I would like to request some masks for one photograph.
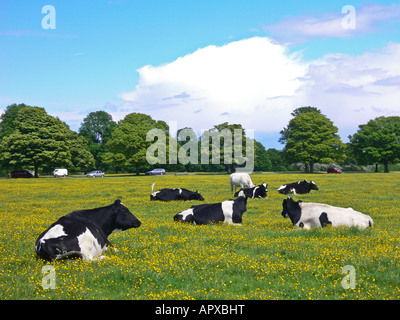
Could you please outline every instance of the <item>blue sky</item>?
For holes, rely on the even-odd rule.
[[[338,127],[343,140],[347,142],[347,135],[354,133],[358,126],[377,116],[400,115],[400,5],[393,1],[366,2],[362,1],[193,1],[143,1],[111,0],[107,1],[1,0],[0,8],[0,112],[13,102],[45,107],[48,113],[58,116],[69,124],[73,130],[78,130],[83,118],[91,111],[106,110],[118,121],[131,112],[143,112],[151,115],[154,119],[177,122],[178,128],[192,126],[198,131],[223,122],[242,123],[245,128],[255,129],[255,137],[267,147],[283,148],[278,142],[279,132],[289,122],[291,110],[304,105],[312,105],[321,109]],[[42,19],[47,15],[41,12],[44,5],[52,5],[56,12],[56,29],[42,29]],[[356,29],[344,29],[340,21],[347,15],[341,11],[346,4],[355,8]]]

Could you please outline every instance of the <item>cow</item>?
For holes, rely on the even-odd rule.
[[[349,208],[344,208],[318,203],[305,203],[300,200],[296,201],[289,197],[283,201],[283,209],[281,213],[284,218],[290,218],[294,226],[296,226],[307,229],[314,227],[339,226],[346,226],[350,227],[354,226],[363,229],[373,226],[373,221],[371,217],[367,215]]]
[[[243,189],[246,188],[251,188],[255,186],[252,181],[248,173],[234,173],[230,175],[230,180],[231,192],[233,192],[233,186],[235,186],[235,191],[234,191],[236,194],[236,187],[239,187]]]
[[[313,181],[309,182],[306,180],[302,181],[300,181],[288,184],[282,185],[277,189],[278,192],[285,195],[290,193],[297,194],[308,194],[312,190],[319,190],[317,186]]]
[[[248,188],[242,189],[235,193],[234,197],[241,196],[245,196],[249,198],[266,198],[267,196],[268,189],[267,188],[268,185],[266,183],[262,183],[261,185],[252,188]]]
[[[112,232],[126,230],[130,228],[138,228],[142,223],[122,204],[120,200],[116,200],[114,203],[108,206],[85,210],[78,210],[70,213],[60,218],[55,222],[46,230],[40,234],[35,243],[35,249],[40,258],[49,261],[53,259],[80,258],[85,261],[100,260],[106,258],[102,254],[112,245],[107,238]]]
[[[197,200],[204,201],[204,199],[202,195],[197,191],[195,192],[188,190],[184,188],[173,188],[175,189],[165,188],[155,192],[153,192],[155,183],[153,183],[152,188],[152,193],[150,196],[150,200],[170,201],[175,200]]]
[[[239,197],[234,200],[230,200],[224,201],[220,203],[208,204],[197,205],[190,208],[175,215],[174,218],[175,221],[187,222],[196,224],[200,225],[214,223],[222,222],[230,224],[235,224],[240,225],[242,221],[242,216],[245,211],[247,211],[247,197]]]

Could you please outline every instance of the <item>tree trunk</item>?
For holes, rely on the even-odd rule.
[[[378,163],[376,163],[375,166],[375,172],[378,172]]]
[[[310,165],[310,169],[309,172],[312,173],[313,173],[313,163],[310,163],[309,167]]]
[[[35,163],[34,168],[34,177],[37,178],[38,178],[38,167]]]
[[[384,171],[385,173],[389,173],[389,169],[388,165],[389,163],[388,162],[384,162]]]

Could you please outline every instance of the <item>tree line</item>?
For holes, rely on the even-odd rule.
[[[254,150],[254,171],[286,171],[293,167],[293,163],[301,163],[304,171],[313,172],[316,164],[339,164],[374,165],[383,164],[385,172],[389,172],[389,164],[400,162],[400,117],[380,117],[360,126],[357,132],[349,137],[350,143],[343,143],[339,137],[337,126],[318,109],[314,107],[301,107],[294,110],[287,126],[281,132],[280,142],[284,145],[283,150],[267,149],[259,142],[248,137],[241,124],[221,123],[206,131],[198,138],[192,128],[182,128],[171,138],[168,123],[161,121],[156,121],[148,115],[140,113],[130,113],[118,122],[114,122],[111,115],[104,111],[91,112],[83,120],[78,132],[72,131],[65,122],[48,114],[44,108],[29,106],[22,104],[11,104],[0,117],[0,169],[4,174],[14,169],[32,169],[36,178],[42,172],[50,173],[55,168],[64,167],[73,172],[85,172],[95,169],[111,172],[134,172],[138,174],[158,166],[164,167],[167,171],[210,172],[233,172],[242,165],[234,156],[228,164],[223,161],[225,155],[222,148],[217,156],[220,161],[195,161],[182,163],[150,164],[146,155],[153,142],[148,139],[147,133],[153,129],[162,130],[168,138],[165,152],[169,152],[169,143],[173,140],[179,152],[186,154],[193,152],[198,159],[205,153],[197,142],[198,149],[188,149],[187,146],[191,139],[200,139],[206,134],[212,134],[240,129],[242,133],[241,141],[243,152],[242,156],[247,157],[246,148],[251,140]],[[214,144],[223,146],[225,142],[222,135]],[[193,132],[180,139],[180,131]]]

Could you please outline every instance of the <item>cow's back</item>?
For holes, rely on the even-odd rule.
[[[326,204],[314,203],[302,203],[300,204],[302,211],[302,220],[308,217],[315,220],[315,217],[321,218],[321,214],[327,222],[333,226],[354,226],[364,228],[368,227],[373,225],[373,221],[370,216],[355,210],[351,208],[346,208],[331,206]]]

